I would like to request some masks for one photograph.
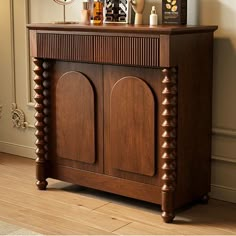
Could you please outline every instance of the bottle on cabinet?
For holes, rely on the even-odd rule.
[[[90,23],[93,24],[93,8],[94,0],[87,0],[89,1],[89,5],[90,17]]]
[[[94,0],[93,9],[93,24],[95,25],[99,25],[103,24],[103,2],[100,0]]]
[[[150,17],[149,22],[150,26],[156,26],[158,23],[158,17],[156,13],[156,9],[155,6],[152,6]]]
[[[90,24],[90,11],[89,7],[90,9],[89,3],[88,1],[84,1],[83,3],[83,7],[81,17],[81,23],[86,24]]]

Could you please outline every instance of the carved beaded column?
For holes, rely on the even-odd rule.
[[[162,136],[163,140],[162,149],[162,158],[164,163],[162,167],[163,172],[162,181],[163,179],[162,194],[162,209],[163,213],[162,214],[163,220],[167,223],[171,223],[175,217],[174,212],[174,196],[176,181],[176,142],[176,126],[177,120],[176,122],[177,114],[177,88],[176,83],[177,77],[176,68],[171,68],[169,69],[163,69],[164,78],[162,81],[164,88],[162,92],[163,98],[162,107],[163,105],[163,111],[162,116],[164,120],[162,124],[163,131]]]
[[[49,109],[49,70],[48,72],[50,66],[49,62],[39,59],[35,58],[33,63],[37,66],[33,69],[36,75],[34,79],[36,85],[34,89],[36,93],[35,98],[36,103],[35,106],[36,113],[35,115],[36,121],[35,125],[36,129],[35,136],[37,137],[36,144],[37,149],[36,150],[37,157],[36,160],[36,176],[37,180],[36,185],[41,190],[45,190],[47,185],[48,184],[46,180],[47,176],[47,169],[48,147],[48,143]]]

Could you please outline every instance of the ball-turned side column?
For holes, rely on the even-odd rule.
[[[162,144],[162,154],[163,164],[162,168],[163,172],[162,179],[163,183],[162,190],[162,216],[163,220],[167,223],[171,223],[175,217],[174,210],[174,197],[176,182],[176,147],[177,143],[176,140],[177,134],[176,136],[177,128],[176,130],[177,122],[177,88],[176,83],[177,77],[176,68],[169,68],[167,69],[163,69],[163,75],[164,77],[162,81],[164,88],[162,92],[163,100],[162,105],[163,111],[162,116],[164,120],[162,124],[163,133],[162,134],[163,143]]]
[[[49,67],[49,63],[41,59],[34,58],[34,62],[35,66],[34,71],[36,75],[34,79],[35,85],[34,89],[36,93],[34,98],[36,102],[35,107],[36,112],[35,116],[36,120],[35,126],[36,130],[35,135],[37,139],[35,143],[37,148],[36,149],[36,156],[37,154],[36,163],[36,180],[37,178],[36,184],[39,190],[45,190],[47,185],[48,184],[46,180],[47,176],[47,167],[48,145],[48,128],[49,98],[48,100],[49,92],[48,88],[49,86],[49,81],[48,83],[49,75],[48,71]]]

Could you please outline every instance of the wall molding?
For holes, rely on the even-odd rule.
[[[223,127],[214,127],[212,130],[212,159],[215,160],[229,163],[234,164],[236,164],[236,130],[234,129]]]
[[[2,116],[3,107],[4,106],[0,104],[0,120]]]
[[[216,135],[225,137],[236,138],[236,130],[234,129],[227,128],[221,127],[222,128],[218,127],[216,127],[212,129],[212,135]]]
[[[13,127],[25,129],[26,128],[34,128],[34,125],[29,124],[25,119],[25,115],[23,110],[19,108],[17,108],[16,89],[16,71],[15,66],[16,68],[15,53],[15,38],[14,7],[14,0],[10,0],[10,22],[11,30],[10,28],[11,34],[11,51],[12,79],[12,117]],[[26,32],[27,36],[27,40],[26,44],[27,52],[26,51],[27,59],[27,69],[26,67],[27,79],[27,105],[31,107],[35,106],[31,99],[31,93],[30,72],[31,68],[30,64],[29,45],[29,36],[28,31]],[[24,0],[26,9],[24,10],[26,11],[25,18],[25,24],[29,23],[29,15],[30,17],[29,8],[29,0]]]
[[[236,164],[236,158],[230,157],[220,156],[216,155],[212,155],[212,159],[217,161],[221,161],[231,163]]]
[[[0,152],[8,153],[11,154],[26,157],[33,159],[37,158],[36,157],[35,150],[35,148],[27,146],[17,144],[8,142],[0,141]]]
[[[27,62],[27,106],[32,107],[35,105],[32,99],[32,81],[33,81],[31,77],[31,72],[33,71],[32,66],[32,61],[30,55],[30,37],[28,29],[26,32],[26,37],[27,39],[26,44],[26,48]],[[30,22],[31,15],[30,10],[30,0],[25,0],[25,4],[26,10],[25,8],[26,13],[25,18],[25,24],[29,24]]]
[[[26,123],[28,122],[25,122],[25,115],[23,111],[19,109],[17,109],[17,105],[16,103],[12,103],[11,115],[12,117],[13,126],[19,128],[25,129],[26,127]]]
[[[10,0],[10,22],[11,44],[11,60],[12,76],[12,103],[16,103],[16,89],[15,72],[15,39],[15,33],[14,16],[14,0]]]
[[[211,186],[211,190],[210,197],[216,199],[226,201],[234,203],[236,203],[236,188],[232,188],[220,185],[212,184]]]

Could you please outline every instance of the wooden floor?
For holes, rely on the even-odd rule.
[[[208,205],[195,205],[179,212],[174,224],[166,224],[162,222],[160,207],[156,205],[146,203],[94,190],[83,188],[63,182],[49,179],[48,191],[38,191],[34,184],[34,161],[29,159],[0,153],[0,221],[20,227],[42,234],[49,234],[72,235],[78,234],[89,235],[164,235],[231,235],[236,235],[236,205],[211,199]]]

